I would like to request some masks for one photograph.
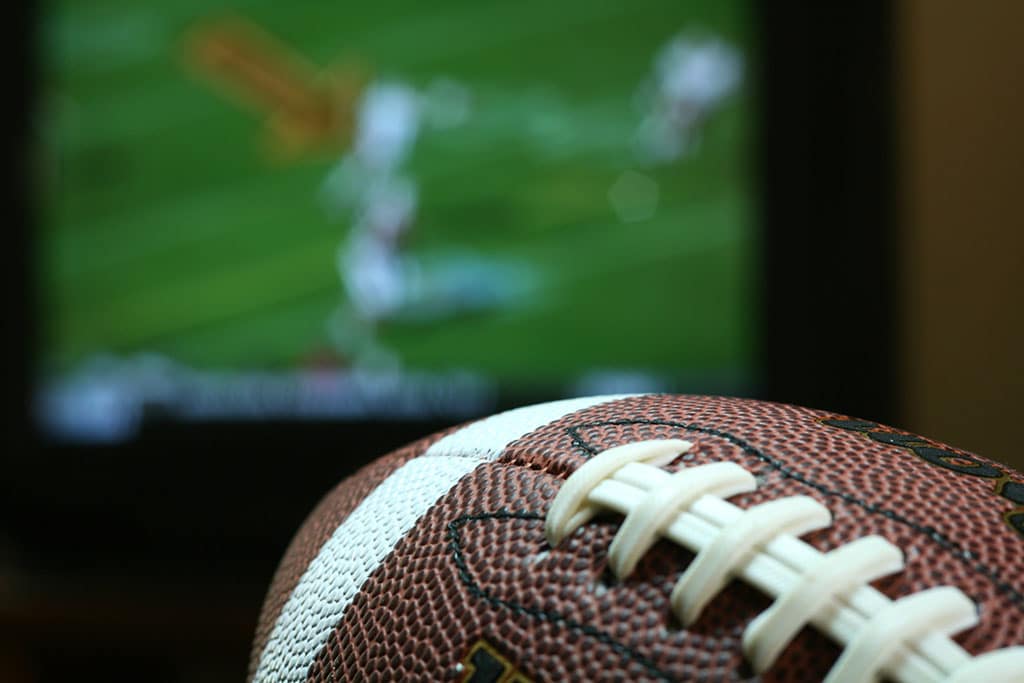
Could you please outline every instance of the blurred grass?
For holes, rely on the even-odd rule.
[[[423,136],[410,163],[421,185],[421,207],[411,249],[454,245],[529,260],[542,275],[543,295],[526,307],[423,325],[388,325],[381,338],[417,368],[469,367],[504,377],[555,378],[596,366],[676,371],[750,368],[753,339],[754,239],[746,152],[750,134],[749,96],[737,98],[709,123],[698,156],[649,173],[660,183],[661,205],[652,220],[622,225],[608,205],[607,188],[632,165],[629,140],[638,119],[630,100],[658,48],[677,30],[695,24],[744,45],[746,18],[732,3],[616,2],[421,3],[391,0],[366,4],[243,2],[232,6],[323,66],[347,54],[371,65],[375,73],[423,85],[437,75],[464,81],[474,93],[474,111],[466,126]],[[198,367],[288,367],[327,343],[326,320],[342,296],[333,260],[347,225],[329,220],[317,197],[325,175],[336,159],[327,155],[291,164],[273,163],[265,154],[263,122],[221,98],[181,68],[181,35],[194,21],[217,14],[206,2],[61,1],[48,6],[43,30],[47,80],[41,104],[45,187],[40,245],[46,370],[63,371],[93,352],[159,351]]]

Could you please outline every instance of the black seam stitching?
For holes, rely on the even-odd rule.
[[[879,514],[895,522],[903,524],[924,535],[930,540],[945,549],[953,552],[953,556],[990,581],[998,592],[1007,594],[1011,602],[1024,612],[1024,595],[1002,579],[997,571],[976,560],[975,554],[948,538],[933,527],[921,525],[894,512],[861,500],[850,494],[829,488],[786,466],[780,461],[730,433],[712,428],[665,420],[623,419],[583,423],[565,428],[572,440],[572,444],[589,457],[596,455],[598,450],[588,444],[580,434],[580,430],[593,427],[641,424],[675,427],[681,429],[703,433],[722,438],[739,447],[745,454],[755,457],[784,476],[811,487],[829,497],[836,497],[863,508],[872,514]]]
[[[497,519],[518,519],[542,521],[545,516],[534,512],[499,509],[497,512],[463,515],[447,523],[447,534],[450,550],[460,578],[467,587],[471,594],[495,606],[509,609],[519,615],[526,615],[542,621],[549,621],[580,632],[605,644],[622,656],[638,663],[654,675],[667,680],[671,680],[671,676],[660,669],[655,663],[600,629],[581,623],[562,614],[524,606],[513,601],[501,599],[485,591],[474,579],[467,565],[461,541],[460,528],[470,522]]]

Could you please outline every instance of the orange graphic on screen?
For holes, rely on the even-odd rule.
[[[323,151],[333,152],[346,147],[351,140],[355,116],[354,108],[360,91],[367,80],[363,69],[352,62],[343,63],[333,68],[321,69],[260,27],[245,18],[231,17],[204,22],[190,30],[185,39],[185,57],[190,67],[225,95],[245,107],[268,117],[268,127],[277,151],[288,157]]]

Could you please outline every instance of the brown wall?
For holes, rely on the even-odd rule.
[[[902,216],[906,237],[903,247],[903,383],[902,410],[906,428],[1024,469],[1024,37],[1024,3],[1011,0],[964,3],[945,0],[904,0],[898,13],[897,50],[902,168]]]

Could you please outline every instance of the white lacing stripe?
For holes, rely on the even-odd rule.
[[[768,669],[785,647],[797,634],[799,630],[838,596],[858,586],[899,571],[903,568],[902,553],[892,544],[877,536],[868,536],[851,542],[824,555],[819,562],[804,573],[805,580],[794,584],[789,591],[779,596],[773,604],[750,623],[744,634],[744,652],[757,673],[761,673]]]
[[[687,507],[698,498],[704,495],[726,496],[751,490],[756,486],[754,479],[746,470],[736,464],[721,462],[682,470],[671,476],[665,484],[649,492],[648,496],[633,509],[633,513],[626,518],[610,546],[608,556],[609,563],[616,576],[623,577],[631,573],[642,555],[656,542],[666,526],[675,518],[679,509]]]
[[[975,606],[961,591],[953,587],[943,586],[915,593],[894,602],[872,617],[847,646],[826,678],[824,683],[856,683],[866,680],[873,680],[900,645],[914,640],[932,631],[949,635],[974,626],[977,621]]]
[[[619,578],[625,578],[654,543],[663,535],[697,554],[673,590],[672,606],[683,625],[689,624],[733,576],[739,576],[775,599],[775,603],[748,626],[743,643],[745,653],[758,672],[768,669],[788,643],[808,622],[820,629],[845,648],[829,675],[829,683],[872,680],[881,672],[902,683],[949,681],[1024,681],[1024,647],[1007,648],[974,659],[948,636],[977,623],[974,604],[957,589],[946,587],[920,592],[894,602],[867,583],[903,568],[900,550],[881,537],[865,537],[824,554],[795,537],[830,524],[829,512],[816,502],[803,496],[789,497],[744,510],[722,499],[755,488],[753,476],[734,463],[716,463],[669,473],[654,465],[666,464],[690,448],[690,443],[673,439],[632,443],[605,451],[589,460],[568,478],[549,509],[545,527],[549,542],[554,546],[604,508],[626,515],[609,552],[609,565]]]
[[[600,458],[592,458],[575,472],[562,486],[557,497],[552,503],[546,521],[545,530],[548,541],[553,545],[557,545],[563,537],[592,518],[600,509],[600,505],[588,504],[587,499],[592,492],[594,484],[609,477],[625,465],[640,461],[655,465],[667,464],[691,447],[691,442],[679,440],[660,440],[627,444],[604,452]]]
[[[823,505],[808,497],[801,496],[771,501],[749,509],[723,529],[693,561],[676,584],[671,597],[671,604],[685,627],[692,624],[699,616],[705,606],[721,589],[735,573],[737,568],[748,561],[750,552],[780,533],[796,536],[831,525],[831,515]]]
[[[985,653],[974,658],[967,664],[960,667],[945,683],[976,683],[980,681],[987,683],[1021,683],[1024,679],[1024,673],[1021,660],[1021,647],[1012,647]]]

